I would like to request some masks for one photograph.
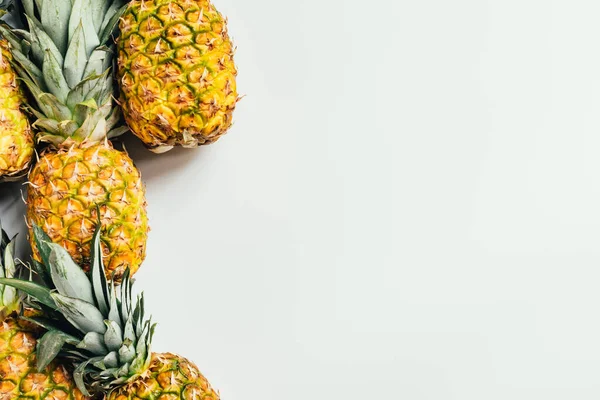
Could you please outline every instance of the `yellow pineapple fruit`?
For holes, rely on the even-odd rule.
[[[98,219],[97,206],[100,211],[100,219],[104,228],[103,238],[105,266],[110,277],[113,273],[118,280],[127,267],[134,273],[139,267],[145,256],[148,223],[145,211],[145,196],[140,174],[127,154],[113,149],[109,141],[87,147],[76,147],[44,153],[29,175],[30,185],[27,198],[27,220],[42,227],[52,240],[67,249],[76,262],[88,268],[90,264],[90,242],[95,225]],[[37,247],[33,246],[35,258],[40,261]]]
[[[24,98],[19,86],[16,74],[11,64],[12,58],[8,42],[2,38],[0,42],[0,181],[9,181],[21,179],[27,173],[34,151],[34,139],[27,118],[21,110]]]
[[[171,400],[186,399],[219,400],[219,396],[211,386],[207,379],[203,376],[195,365],[185,358],[171,353],[153,353],[150,363],[140,377],[122,386],[118,386],[107,395],[106,400],[140,400],[154,397],[158,399],[163,398]]]
[[[237,70],[233,59],[234,48],[227,32],[226,21],[209,0],[131,0],[120,22],[120,36],[118,40],[118,74],[121,93],[121,103],[126,121],[133,132],[154,152],[168,151],[175,146],[193,147],[214,142],[229,129],[232,123],[232,116],[238,97],[236,85]]]
[[[0,400],[28,399],[33,400],[51,399],[58,400],[82,400],[87,399],[75,385],[70,373],[65,365],[54,361],[38,371],[37,366],[38,355],[36,349],[40,335],[43,331],[40,327],[18,315],[17,311],[22,307],[21,298],[13,287],[0,286]],[[16,264],[13,257],[14,243],[0,227],[0,277],[14,278]],[[24,314],[25,318],[37,318],[37,312],[25,309]]]
[[[124,0],[78,0],[74,2],[55,0],[41,0],[34,2],[23,2],[28,29],[13,30],[6,26],[0,26],[0,31],[11,43],[21,80],[25,83],[34,101],[30,106],[35,117],[34,126],[37,140],[49,144],[30,173],[27,200],[27,218],[30,225],[39,224],[55,242],[64,246],[77,261],[88,268],[93,224],[99,219],[102,224],[102,242],[107,276],[118,280],[126,269],[135,274],[144,259],[148,228],[144,187],[139,172],[128,155],[114,148],[109,140],[127,131],[127,127],[121,120],[120,110],[114,100],[113,76],[110,71],[114,59],[112,50],[108,47],[114,40],[111,35],[123,10]],[[35,260],[40,260],[39,250],[30,234]]]
[[[58,400],[80,400],[87,399],[75,385],[70,373],[65,366],[56,362],[51,363],[39,373],[36,367],[36,350],[40,329],[19,317],[15,312],[3,319],[0,325],[0,400],[28,399],[35,400],[49,399]]]

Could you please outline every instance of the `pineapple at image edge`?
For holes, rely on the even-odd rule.
[[[28,399],[37,400],[47,399],[58,400],[76,400],[87,399],[75,385],[66,367],[58,363],[52,363],[41,372],[37,372],[35,352],[40,329],[13,313],[3,319],[0,329],[0,400]]]
[[[74,373],[81,377],[76,386],[85,394],[104,395],[107,400],[131,400],[138,399],[167,400],[218,400],[219,396],[195,365],[184,357],[168,353],[151,353],[151,342],[156,325],[147,317],[143,292],[133,300],[133,282],[126,270],[120,286],[107,281],[103,272],[99,230],[93,236],[91,271],[88,275],[72,260],[66,250],[51,241],[39,227],[34,226],[34,239],[38,245],[43,260],[37,269],[42,276],[41,285],[32,288],[27,281],[16,279],[0,279],[0,284],[18,287],[31,296],[31,301],[41,303],[57,312],[47,313],[44,324],[49,324],[60,333],[47,332],[40,341],[40,353],[48,354],[47,348],[59,349],[58,355],[69,357],[74,366]],[[71,340],[67,342],[55,339],[68,332]]]
[[[54,242],[64,246],[76,261],[89,268],[90,244],[99,206],[102,226],[102,241],[107,276],[118,280],[128,267],[133,275],[144,261],[148,229],[145,192],[139,171],[127,154],[114,148],[110,140],[129,130],[122,121],[121,111],[114,99],[114,78],[112,74],[114,38],[113,34],[126,1],[122,0],[79,0],[75,2],[45,1],[23,2],[27,23],[26,29],[14,29],[0,24],[0,32],[11,44],[19,77],[34,99],[29,105],[35,117],[33,125],[37,141],[48,144],[29,175],[27,203],[27,221],[30,226],[36,224],[42,227]],[[30,231],[30,239],[36,261],[41,259]]]
[[[34,139],[27,118],[21,110],[24,98],[19,85],[16,74],[11,64],[12,60],[9,43],[5,39],[0,39],[0,182],[18,180],[26,175],[34,152]]]
[[[36,370],[36,351],[37,341],[42,330],[34,324],[23,319],[16,313],[21,306],[18,292],[13,288],[0,285],[0,314],[2,321],[0,325],[0,400],[28,399],[33,400],[80,400],[87,399],[75,385],[66,367],[56,362],[49,364],[41,373]],[[13,258],[14,244],[0,227],[0,275],[11,278],[15,271],[16,262]],[[25,310],[25,315],[31,316],[35,314],[33,310]]]
[[[141,377],[107,395],[107,400],[119,400],[150,399],[155,398],[169,400],[219,400],[219,396],[212,388],[207,380],[199,371],[197,367],[185,358],[169,353],[155,353],[148,368]]]
[[[118,74],[123,112],[129,127],[151,150],[158,153],[168,151],[175,146],[192,147],[215,142],[230,128],[234,109],[238,100],[236,85],[237,70],[233,59],[234,47],[228,34],[226,21],[209,0],[132,0],[120,21],[120,36],[117,41],[118,51]]]

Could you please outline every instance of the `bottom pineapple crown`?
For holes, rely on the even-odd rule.
[[[33,266],[41,283],[7,277],[0,278],[0,283],[20,290],[29,295],[28,305],[42,311],[43,317],[25,318],[47,330],[39,340],[37,357],[38,369],[43,369],[58,355],[74,364],[73,375],[78,388],[85,394],[109,391],[137,377],[147,369],[151,359],[150,346],[155,326],[144,314],[144,299],[142,294],[132,301],[132,281],[127,271],[120,287],[116,287],[113,281],[109,282],[105,278],[100,241],[100,228],[94,232],[90,273],[86,274],[81,267],[74,262],[66,250],[52,241],[37,225],[34,229],[34,237],[42,259],[42,263],[34,262]]]

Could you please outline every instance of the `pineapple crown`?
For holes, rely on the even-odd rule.
[[[39,276],[40,284],[27,280],[0,278],[0,284],[11,286],[29,295],[28,305],[42,311],[42,317],[23,317],[47,330],[38,342],[37,369],[42,370],[57,356],[72,362],[75,368],[73,374],[77,387],[85,394],[107,392],[138,376],[149,367],[151,358],[150,346],[155,327],[145,316],[143,294],[139,295],[136,301],[132,302],[132,282],[127,270],[120,287],[115,286],[114,281],[109,284],[105,278],[100,241],[100,228],[94,233],[91,262],[92,269],[88,274],[74,262],[66,250],[51,241],[41,228],[34,226],[34,237],[42,259],[42,263],[34,262],[33,267]]]
[[[8,234],[2,229],[2,225],[0,220],[0,278],[12,278],[16,275],[17,265],[14,258],[15,238],[9,238]],[[5,316],[19,309],[20,305],[20,298],[15,288],[8,286],[0,285],[0,315]]]
[[[33,99],[30,109],[36,119],[33,125],[39,131],[37,139],[57,146],[88,142],[95,143],[123,134],[127,129],[120,121],[120,112],[113,102],[113,78],[109,71],[113,61],[113,52],[110,47],[111,36],[116,28],[119,19],[126,7],[126,0],[22,0],[20,6],[9,12],[15,21],[24,16],[26,29],[12,28],[6,24],[0,25],[0,32],[11,44],[14,59],[13,64],[17,73],[28,89]]]

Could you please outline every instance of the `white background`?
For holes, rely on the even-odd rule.
[[[344,0],[217,0],[216,6],[229,17],[230,30],[238,46],[239,90],[246,95],[235,114],[236,125],[224,139],[208,147],[153,156],[131,139],[128,146],[146,180],[152,229],[147,260],[137,277],[159,326],[154,350],[180,352],[195,361],[226,400],[499,399],[599,399],[600,386],[600,5],[597,1],[475,0],[370,1]],[[23,216],[17,186],[1,186],[0,212],[15,230]]]

